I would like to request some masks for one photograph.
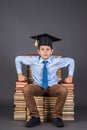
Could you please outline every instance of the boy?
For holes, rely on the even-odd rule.
[[[66,87],[63,86],[58,84],[59,81],[56,75],[57,70],[61,68],[69,66],[68,67],[68,76],[69,77],[65,78],[65,82],[70,83],[72,83],[73,79],[74,67],[74,60],[71,58],[56,58],[53,56],[52,55],[53,51],[52,42],[61,40],[61,39],[51,36],[47,34],[42,34],[40,35],[39,35],[31,37],[31,38],[36,39],[36,37],[39,42],[38,43],[38,47],[37,51],[39,55],[40,56],[17,56],[15,61],[16,65],[16,68],[18,76],[18,81],[25,81],[26,79],[26,78],[22,73],[22,64],[28,65],[31,67],[32,75],[35,83],[26,85],[23,89],[23,91],[27,106],[29,110],[29,112],[30,120],[25,123],[26,127],[32,127],[41,124],[38,109],[37,111],[36,103],[34,99],[34,96],[46,96],[44,95],[53,96],[57,96],[57,99],[55,105],[54,112],[52,116],[52,122],[55,126],[59,127],[63,127],[64,125],[62,118],[62,113],[64,105],[67,95],[67,91]]]

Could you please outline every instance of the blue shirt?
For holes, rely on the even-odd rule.
[[[50,87],[55,84],[57,84],[59,80],[57,76],[56,75],[57,70],[68,66],[68,75],[72,75],[73,77],[74,72],[75,64],[73,59],[71,58],[65,57],[67,58],[57,57],[57,58],[53,56],[50,56],[48,60],[47,66],[48,74],[48,86],[50,86]],[[44,66],[42,62],[43,62],[43,61],[42,57],[38,56],[17,56],[15,60],[15,62],[17,73],[22,73],[22,64],[27,65],[29,65],[31,67],[33,79],[34,79],[34,84],[41,86],[42,82],[42,80],[43,66]]]

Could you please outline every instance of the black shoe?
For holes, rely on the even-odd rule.
[[[61,118],[57,117],[58,118],[53,118],[52,120],[52,124],[56,126],[57,127],[63,127],[64,125],[63,120]]]
[[[33,116],[30,120],[26,122],[25,126],[28,127],[33,127],[41,124],[40,119],[39,117],[35,117]]]

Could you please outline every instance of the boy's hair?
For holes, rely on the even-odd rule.
[[[54,48],[52,46],[48,46],[52,49]],[[38,51],[40,48],[40,46],[38,46]]]

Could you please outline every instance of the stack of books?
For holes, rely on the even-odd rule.
[[[62,116],[63,120],[74,120],[74,94],[73,89],[74,91],[74,85],[72,84],[61,84],[67,87],[68,91],[67,99],[66,100],[63,110],[63,115]],[[45,122],[49,122],[52,118],[52,115],[54,111],[56,101],[57,97],[45,97],[44,104],[45,104],[44,111],[44,118]]]
[[[27,114],[26,106],[26,102],[23,94],[22,89],[26,84],[27,86],[27,82],[16,82],[15,92],[14,97],[14,120],[26,120],[26,112]]]
[[[62,84],[62,85],[67,87],[68,91],[67,99],[66,100],[63,111],[63,119],[66,120],[74,120],[74,108],[75,104],[74,99],[74,84]]]
[[[39,96],[35,96],[34,98],[36,102],[37,108],[38,109],[41,122],[44,122],[44,97]],[[27,121],[30,119],[28,107],[27,110]]]

